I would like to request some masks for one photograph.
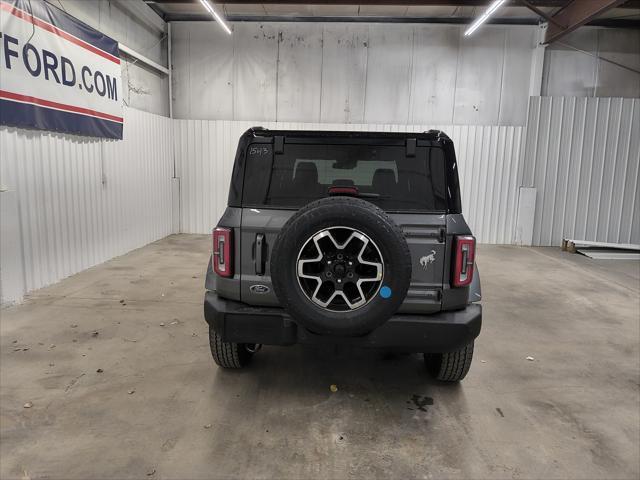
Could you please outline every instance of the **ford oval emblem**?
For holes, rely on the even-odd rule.
[[[265,285],[257,284],[258,285],[253,285],[249,288],[252,293],[258,294],[263,295],[261,294],[266,294],[270,292],[270,288],[269,287]]]

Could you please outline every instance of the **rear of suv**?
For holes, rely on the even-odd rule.
[[[475,240],[461,213],[460,190],[453,142],[442,132],[409,133],[288,131],[252,128],[240,137],[233,170],[227,208],[213,232],[213,250],[207,274],[204,313],[209,326],[211,351],[217,365],[227,368],[241,368],[248,364],[260,346],[333,343],[424,353],[427,370],[438,380],[456,382],[465,377],[472,361],[474,340],[480,332],[482,313],[479,275],[475,263]]]

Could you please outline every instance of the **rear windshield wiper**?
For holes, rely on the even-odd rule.
[[[360,193],[359,193],[355,196],[362,198],[381,198],[382,196],[381,194],[375,193],[370,193],[362,192]]]

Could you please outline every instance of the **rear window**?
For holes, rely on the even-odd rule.
[[[445,161],[443,149],[436,147],[417,147],[415,156],[407,157],[405,146],[285,144],[283,153],[274,155],[272,145],[252,145],[248,147],[243,193],[243,206],[299,208],[314,200],[328,196],[331,187],[356,187],[359,196],[388,211],[445,211],[447,206],[446,200]]]

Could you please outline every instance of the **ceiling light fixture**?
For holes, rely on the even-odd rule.
[[[488,20],[488,18],[507,0],[497,0],[492,3],[482,15],[465,31],[464,35],[469,36],[484,23]]]
[[[228,34],[232,34],[231,30],[224,20],[207,0],[200,0],[200,2],[204,7],[215,19]]]

